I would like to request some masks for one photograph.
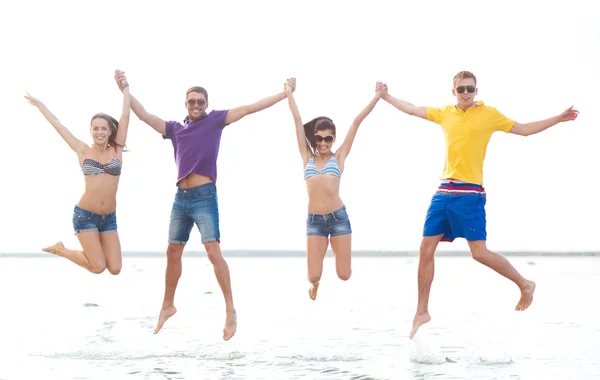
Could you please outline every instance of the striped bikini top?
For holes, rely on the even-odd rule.
[[[304,173],[304,178],[305,180],[312,176],[320,174],[325,174],[332,175],[340,177],[341,173],[337,161],[333,155],[332,155],[326,163],[322,171],[318,171],[315,164],[314,159],[314,155],[310,158],[308,163],[306,166]]]
[[[82,166],[82,171],[85,176],[93,176],[105,173],[111,175],[116,176],[120,176],[122,167],[120,160],[116,156],[116,148],[115,150],[115,157],[104,164],[92,159],[88,158],[84,159]]]

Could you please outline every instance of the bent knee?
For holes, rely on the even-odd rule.
[[[94,274],[99,274],[103,273],[106,268],[106,265],[103,263],[91,263],[90,266],[89,271]]]
[[[121,272],[122,266],[108,266],[107,268],[110,274],[114,275],[118,275]]]
[[[484,249],[479,249],[477,250],[472,250],[471,253],[473,259],[479,262],[483,261],[487,255],[488,251]]]
[[[481,262],[485,260],[485,259],[490,253],[486,246],[485,241],[469,241],[469,246],[471,253],[473,259],[479,262]]]
[[[321,275],[319,274],[309,274],[308,277],[308,281],[313,284],[319,282],[321,278]]]
[[[351,275],[351,270],[347,270],[349,271],[338,271],[337,274],[340,280],[346,281],[350,279]]]

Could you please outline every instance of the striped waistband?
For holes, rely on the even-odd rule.
[[[474,193],[485,194],[485,189],[480,185],[467,183],[463,182],[449,181],[442,181],[438,188],[437,193],[442,193],[465,194]]]

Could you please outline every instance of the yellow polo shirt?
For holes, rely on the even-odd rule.
[[[426,111],[427,119],[442,126],[446,143],[446,156],[442,179],[454,179],[474,184],[483,185],[483,165],[488,143],[492,134],[497,131],[509,132],[515,122],[501,114],[496,108],[484,105],[483,101],[476,101],[474,105],[465,111],[453,104],[442,108],[427,107]]]

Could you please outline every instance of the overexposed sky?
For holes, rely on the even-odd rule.
[[[75,155],[39,112],[22,98],[26,90],[42,100],[77,137],[90,143],[89,124],[92,114],[105,111],[118,119],[122,97],[113,80],[114,69],[125,70],[133,93],[149,111],[166,120],[181,120],[186,116],[185,91],[195,84],[207,88],[211,110],[232,108],[280,92],[287,77],[297,77],[297,101],[304,121],[324,114],[334,119],[341,142],[353,118],[371,99],[376,80],[386,81],[392,95],[422,106],[441,106],[452,102],[452,77],[460,70],[471,70],[478,76],[479,98],[521,123],[554,116],[573,104],[581,113],[577,120],[527,138],[496,133],[489,144],[483,180],[488,193],[488,245],[495,250],[599,250],[600,205],[597,201],[600,128],[597,115],[600,81],[600,13],[594,3],[581,1],[513,1],[409,2],[255,1],[91,2],[33,0],[4,2],[0,16],[2,62],[0,95],[4,126],[3,130],[0,241],[0,252],[37,252],[42,247],[62,239],[67,246],[79,247],[71,223],[73,207],[83,192],[84,181]],[[354,249],[415,250],[419,247],[425,214],[443,167],[444,143],[440,126],[405,115],[382,100],[361,126],[342,178],[341,194],[352,220]],[[225,128],[218,163],[218,187],[222,249],[304,249],[307,199],[292,117],[285,101]],[[175,190],[176,171],[171,144],[132,114],[118,198],[118,225],[123,250],[162,251],[166,249],[169,217]],[[187,249],[202,250],[199,233],[195,229]],[[459,240],[443,249],[466,249],[466,241]]]

